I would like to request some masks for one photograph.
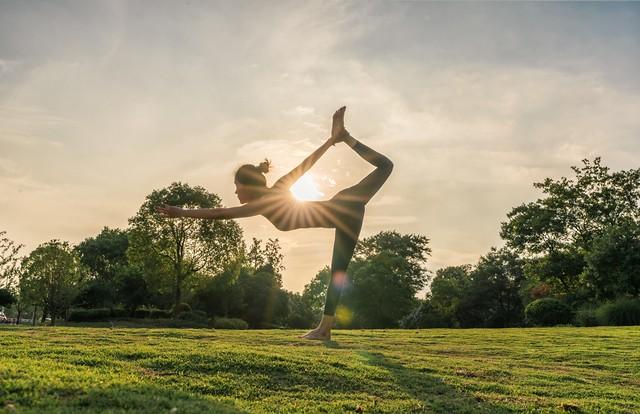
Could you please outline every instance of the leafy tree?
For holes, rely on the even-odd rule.
[[[492,248],[490,252],[481,258],[478,264],[470,274],[471,280],[468,291],[460,305],[461,309],[459,315],[461,326],[476,326],[499,327],[516,326],[522,323],[524,315],[524,309],[520,295],[521,288],[525,279],[523,261],[513,252],[507,249],[498,249]]]
[[[353,310],[354,316],[353,325],[359,327],[375,328],[392,327],[397,327],[401,318],[410,312],[417,303],[415,296],[417,292],[418,278],[414,279],[403,273],[407,271],[407,264],[403,258],[388,251],[384,250],[364,261],[354,263],[354,268],[351,273],[353,287],[345,292],[343,302],[346,307]]]
[[[176,307],[182,300],[182,288],[185,281],[197,273],[216,274],[223,270],[225,264],[242,253],[244,247],[241,230],[237,223],[231,220],[197,220],[186,218],[168,219],[157,214],[156,208],[164,204],[178,205],[191,208],[209,208],[220,207],[220,200],[217,195],[209,193],[202,187],[193,187],[180,183],[173,183],[169,187],[159,190],[155,190],[148,196],[136,215],[130,219],[130,245],[128,253],[132,263],[137,264],[143,271],[146,279],[162,274],[172,278],[173,302]]]
[[[565,294],[575,294],[581,284],[581,275],[586,266],[584,255],[592,248],[594,242],[601,239],[608,228],[640,222],[640,169],[636,169],[611,172],[608,167],[601,165],[600,158],[596,158],[592,161],[584,159],[582,168],[572,167],[576,178],[570,179],[563,177],[557,181],[547,177],[543,182],[535,183],[535,187],[541,189],[545,196],[533,202],[516,207],[508,215],[508,220],[502,223],[501,236],[507,241],[507,245],[532,260],[527,270],[538,273],[540,279]],[[604,274],[598,274],[600,278],[608,276]]]
[[[241,272],[237,282],[243,294],[243,302],[244,308],[241,314],[241,318],[248,322],[251,327],[260,328],[270,327],[283,321],[287,314],[288,308],[286,292],[281,290],[278,281],[278,276],[268,267],[254,272]]]
[[[640,295],[640,224],[630,221],[620,225],[611,226],[605,229],[601,235],[593,241],[592,247],[586,253],[585,258],[587,265],[583,276],[586,283],[595,293],[596,298],[600,300],[607,299],[613,299],[628,294],[636,296]]]
[[[113,281],[119,269],[128,265],[126,253],[129,244],[127,231],[118,229],[111,229],[104,227],[102,231],[95,237],[87,238],[75,247],[75,251],[79,254],[82,264],[88,268],[92,276],[96,279],[100,279],[109,281]]]
[[[135,311],[141,306],[149,303],[150,296],[148,290],[146,281],[141,271],[134,267],[124,267],[119,274],[117,282],[117,296],[133,318]]]
[[[301,294],[293,292],[287,292],[288,298],[288,305],[289,307],[286,322],[287,327],[300,329],[305,328],[309,328],[315,323],[315,315],[312,309],[307,302],[306,302]]]
[[[22,265],[23,269],[23,276],[20,282],[21,296],[23,295],[34,304],[42,305],[45,309],[43,319],[47,313],[51,315],[52,324],[55,324],[56,317],[62,316],[74,300],[78,292],[78,287],[85,277],[79,258],[71,249],[68,243],[57,240],[53,240],[39,246],[27,256]]]
[[[285,268],[283,264],[284,257],[281,251],[278,239],[268,239],[264,247],[261,246],[262,241],[257,239],[254,236],[252,244],[247,253],[247,264],[254,269],[258,270],[266,266],[269,266],[277,277],[279,286],[282,287],[282,277],[281,273]]]
[[[429,279],[429,274],[426,268],[427,256],[431,255],[431,249],[428,247],[429,239],[421,235],[412,234],[402,235],[395,231],[382,231],[371,237],[365,238],[358,242],[354,255],[355,260],[363,261],[371,258],[383,253],[389,256],[401,259],[393,262],[394,268],[389,270],[394,271],[397,278],[410,289],[416,292],[423,288]]]
[[[502,223],[501,236],[508,242],[509,246],[529,254],[549,253],[570,246],[578,248],[588,248],[592,240],[608,226],[630,221],[637,222],[640,218],[640,169],[610,172],[608,167],[602,166],[598,157],[591,161],[583,159],[583,168],[571,167],[576,176],[573,180],[563,177],[557,181],[550,178],[533,185],[544,193],[545,197],[515,208],[507,215],[508,221]]]
[[[16,284],[20,261],[19,253],[23,245],[14,242],[6,237],[6,231],[0,231],[0,288],[10,288]]]
[[[14,304],[17,300],[17,299],[13,293],[9,290],[5,288],[0,288],[0,307],[8,307]]]
[[[326,266],[320,270],[308,284],[304,288],[302,295],[303,300],[311,309],[314,315],[321,315],[324,309],[326,294],[331,275],[330,266]]]
[[[436,270],[436,274],[431,283],[429,292],[426,299],[428,306],[423,306],[421,319],[428,320],[426,313],[431,313],[435,316],[431,317],[433,323],[440,324],[444,322],[448,327],[459,326],[459,314],[460,304],[464,299],[470,289],[471,279],[470,274],[472,270],[472,265],[462,265],[460,266],[452,266]]]

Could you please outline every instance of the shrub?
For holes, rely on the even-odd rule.
[[[150,309],[150,311],[149,318],[154,319],[164,319],[171,318],[172,316],[171,311],[167,310],[158,309],[152,308],[154,309]]]
[[[210,324],[211,324],[213,328],[218,329],[248,329],[248,323],[242,319],[236,318],[232,318],[216,317],[211,320]]]
[[[129,316],[130,314],[131,313],[127,310],[122,308],[112,308],[111,311],[111,316],[115,318],[124,318]]]
[[[68,317],[68,321],[75,322],[100,321],[103,320],[107,320],[111,314],[111,310],[108,308],[86,309],[77,308],[75,309],[71,309]]]
[[[587,327],[592,326],[598,326],[599,324],[596,313],[596,309],[592,307],[586,307],[578,310],[575,315],[574,324],[577,326]]]
[[[147,309],[137,309],[134,313],[134,317],[137,318],[148,318],[150,314],[150,311]]]
[[[180,303],[172,309],[172,314],[177,316],[178,315],[184,312],[191,312],[192,310],[190,305],[186,303]]]
[[[536,326],[551,326],[561,324],[567,324],[572,318],[572,313],[570,308],[562,302],[553,298],[541,298],[529,303],[525,309],[525,316],[528,324]]]
[[[617,326],[640,325],[640,299],[622,298],[614,302],[605,304],[599,307],[596,311],[596,315],[598,322],[602,325],[613,325]]]

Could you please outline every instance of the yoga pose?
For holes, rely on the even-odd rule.
[[[346,271],[353,254],[361,228],[366,204],[381,187],[390,175],[393,165],[389,159],[353,138],[344,127],[345,106],[334,112],[331,137],[300,164],[290,172],[282,177],[269,189],[266,185],[265,173],[269,171],[269,161],[263,162],[258,167],[246,164],[239,168],[235,176],[236,193],[242,206],[227,208],[184,209],[168,205],[158,208],[158,212],[168,217],[189,217],[207,219],[232,219],[260,215],[264,216],[280,230],[286,231],[301,228],[336,228],[331,269],[331,278],[328,288],[323,316],[318,327],[300,337],[306,339],[329,340],[337,306],[346,278]],[[339,192],[329,200],[300,202],[295,199],[289,189],[326,151],[329,147],[343,141],[363,158],[377,168],[355,185]]]

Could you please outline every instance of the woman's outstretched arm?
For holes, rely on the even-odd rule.
[[[264,210],[267,204],[262,200],[257,200],[237,207],[223,208],[211,208],[189,209],[184,209],[180,207],[167,205],[157,208],[157,212],[169,218],[184,217],[204,219],[229,219],[249,217],[261,214]]]

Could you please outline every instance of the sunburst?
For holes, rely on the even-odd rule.
[[[321,199],[324,195],[317,187],[314,176],[311,174],[305,174],[299,179],[291,186],[290,190],[295,198],[300,201],[308,201],[317,200]]]

